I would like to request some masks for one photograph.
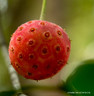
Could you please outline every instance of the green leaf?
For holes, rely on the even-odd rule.
[[[13,95],[17,92],[13,91],[3,91],[5,92],[0,92],[0,96],[15,96]]]
[[[81,65],[77,67],[74,71],[68,78],[66,82],[64,87],[62,88],[66,89],[64,90],[71,94],[77,96],[86,96],[87,95],[94,96],[94,60],[86,60],[88,61],[81,62]],[[74,93],[71,93],[72,92]]]

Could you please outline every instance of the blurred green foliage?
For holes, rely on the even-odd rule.
[[[16,91],[7,91],[3,92],[0,92],[0,96],[14,96],[15,92]]]
[[[80,96],[84,96],[89,95],[90,96],[94,96],[94,74],[93,76],[94,70],[94,60],[86,60],[88,61],[81,62],[80,66],[76,68],[68,78],[63,89],[65,89],[68,93],[69,91],[71,95]],[[75,93],[72,93],[73,92]]]
[[[12,84],[10,79],[10,76],[9,76],[8,70],[5,64],[4,59],[1,53],[1,50],[0,50],[0,93],[1,91],[6,91],[7,90],[13,89]],[[0,96],[2,96],[1,94]],[[0,48],[1,49],[1,48]]]

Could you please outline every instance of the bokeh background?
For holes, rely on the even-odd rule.
[[[43,80],[37,82],[32,80],[28,80],[20,76],[19,77],[19,81],[20,79],[21,86],[36,85],[41,86],[39,85],[48,86],[55,86],[55,87],[59,84],[63,83],[71,73],[76,66],[78,66],[78,62],[82,61],[87,59],[94,58],[94,0],[47,0],[47,3],[45,16],[45,20],[55,23],[59,25],[66,30],[71,40],[71,52],[70,57],[68,63],[58,74],[53,77],[49,79]],[[8,50],[9,41],[12,34],[17,28],[17,27],[26,22],[30,20],[32,20],[39,19],[41,10],[42,0],[0,0],[0,33],[2,34],[0,37],[1,40],[3,34],[3,42],[0,41],[0,92],[5,91],[7,91],[13,89],[13,86],[11,81],[10,76],[8,69],[6,65],[5,59],[8,58],[3,54],[1,46],[6,45]],[[30,96],[67,96],[65,95],[66,93],[64,92],[60,92],[53,90],[52,91],[48,90],[49,91],[43,90],[33,90],[32,92],[32,89],[24,92]]]

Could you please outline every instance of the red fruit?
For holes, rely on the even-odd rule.
[[[48,78],[54,75],[61,70],[61,69],[67,62],[69,57],[70,51],[70,41],[67,34],[64,31],[61,27],[53,23],[45,21],[39,20],[33,20],[21,25],[15,32],[11,38],[9,48],[9,55],[11,62],[11,63],[17,72],[26,78],[35,80],[39,80],[43,79]]]

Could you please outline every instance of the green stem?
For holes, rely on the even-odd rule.
[[[45,11],[46,7],[46,0],[43,0],[41,12],[40,19],[41,20],[45,19],[44,18]]]

